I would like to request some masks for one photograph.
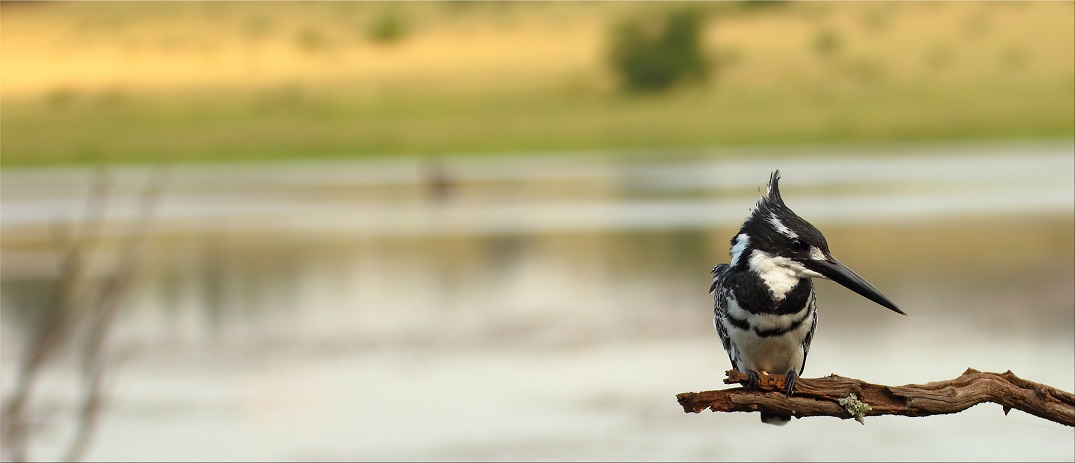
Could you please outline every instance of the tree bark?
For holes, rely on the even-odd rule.
[[[697,413],[707,408],[715,412],[763,412],[788,415],[800,418],[810,416],[829,416],[845,419],[854,418],[862,422],[865,416],[896,415],[916,417],[956,413],[981,403],[989,402],[1001,405],[1005,414],[1012,408],[1064,425],[1075,427],[1075,395],[1052,387],[1019,378],[1010,371],[1000,374],[967,369],[962,375],[954,379],[919,385],[889,386],[867,383],[860,380],[833,375],[820,378],[801,378],[796,381],[794,394],[789,398],[783,393],[785,377],[778,375],[763,375],[755,388],[743,387],[712,391],[680,393],[677,397],[685,412]],[[736,370],[727,370],[726,384],[740,383],[746,385],[750,378]]]

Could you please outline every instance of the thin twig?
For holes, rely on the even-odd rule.
[[[132,235],[123,242],[122,252],[112,270],[98,283],[87,277],[90,258],[96,250],[104,223],[112,181],[104,169],[95,172],[80,222],[54,224],[53,233],[57,249],[61,256],[58,285],[53,299],[27,342],[12,397],[3,404],[0,441],[5,461],[26,461],[31,416],[29,404],[39,372],[81,333],[85,336],[81,348],[83,398],[79,411],[75,436],[67,450],[65,461],[81,460],[92,438],[101,411],[105,405],[104,384],[107,374],[106,342],[124,294],[128,291],[140,261],[155,206],[163,190],[167,172],[162,170],[150,180],[140,199],[139,216]]]
[[[105,377],[108,372],[106,342],[123,297],[132,284],[150,228],[152,215],[165,183],[164,171],[159,171],[157,176],[149,181],[139,200],[139,214],[133,235],[124,242],[124,249],[113,269],[99,286],[96,296],[87,308],[89,312],[88,327],[82,350],[83,396],[75,435],[66,453],[65,461],[81,461],[96,430],[99,414],[105,405],[104,386]]]
[[[3,405],[0,437],[5,453],[11,461],[27,461],[28,416],[26,411],[37,377],[43,366],[51,360],[69,340],[86,312],[80,309],[83,297],[79,295],[88,264],[88,257],[101,229],[111,182],[105,171],[98,171],[92,180],[90,192],[87,196],[81,226],[77,231],[71,231],[75,227],[58,223],[54,229],[57,246],[62,254],[59,270],[59,284],[51,304],[45,308],[43,317],[28,341],[18,372],[18,376],[12,396]]]
[[[833,375],[821,378],[801,378],[796,382],[794,396],[786,397],[784,393],[784,377],[779,375],[761,376],[756,388],[742,387],[712,391],[681,393],[676,396],[685,412],[695,413],[708,409],[718,412],[762,412],[800,417],[823,416],[860,419],[864,416],[895,415],[918,417],[960,412],[980,403],[990,402],[1002,405],[1005,414],[1012,408],[1058,423],[1075,427],[1075,395],[1052,387],[1019,378],[1010,371],[1003,373],[991,373],[968,369],[962,375],[954,379],[919,385],[889,386],[867,383],[860,380]],[[750,377],[736,370],[728,370],[725,383],[747,384]]]

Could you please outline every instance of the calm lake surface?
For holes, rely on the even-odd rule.
[[[954,378],[967,368],[1015,374],[1072,392],[1075,385],[1075,144],[1065,141],[979,145],[616,153],[206,166],[114,169],[100,245],[92,255],[91,280],[104,276],[135,229],[140,193],[149,181],[164,185],[142,261],[109,342],[109,400],[87,457],[101,460],[1075,460],[1075,430],[990,403],[953,415],[926,418],[868,417],[865,424],[831,418],[798,419],[784,427],[764,426],[754,414],[685,414],[676,402],[676,393],[720,388],[729,362],[712,327],[708,269],[728,260],[728,243],[775,168],[781,169],[785,202],[827,234],[832,253],[896,301],[910,316],[900,317],[832,283],[818,281],[820,322],[804,376],[842,375],[895,386]],[[2,287],[2,382],[6,401],[16,380],[24,341],[57,287],[59,258],[51,230],[82,217],[94,172],[85,168],[2,171]],[[31,458],[59,459],[73,432],[80,379],[76,355],[67,355],[45,371],[35,392]]]

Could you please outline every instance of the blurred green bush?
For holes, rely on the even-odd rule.
[[[376,17],[368,26],[367,36],[371,41],[381,44],[389,44],[401,41],[408,34],[408,29],[404,19],[400,15],[392,13],[385,13]]]
[[[610,54],[611,65],[627,89],[639,91],[658,91],[667,89],[688,78],[705,79],[711,67],[703,52],[700,39],[705,17],[698,9],[681,9],[667,12],[654,18],[636,16],[615,25],[612,31]]]

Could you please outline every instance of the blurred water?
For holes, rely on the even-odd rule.
[[[754,415],[684,414],[674,399],[677,392],[719,388],[728,361],[712,328],[707,269],[727,260],[728,242],[774,167],[782,170],[787,203],[826,232],[835,254],[911,313],[900,318],[830,283],[819,283],[821,321],[806,371],[807,377],[835,373],[892,385],[954,378],[966,368],[1014,373],[1070,391],[1075,389],[1075,224],[1075,146],[1062,143],[1040,144],[835,148],[816,153],[764,148],[740,152],[671,152],[214,166],[173,168],[156,217],[150,249],[111,341],[114,362],[111,401],[89,456],[101,460],[460,460],[710,460],[737,459],[795,460],[1073,460],[1075,431],[1034,417],[987,404],[957,415],[928,418],[871,417],[865,425],[834,419],[798,420],[783,428],[762,426]],[[3,387],[8,395],[27,326],[55,286],[57,259],[48,231],[53,223],[80,216],[91,172],[71,169],[2,172]],[[38,409],[42,418],[33,442],[36,458],[54,458],[71,433],[70,418],[78,392],[78,371],[67,361],[44,376]],[[130,230],[138,194],[153,169],[112,170],[113,194],[95,272],[104,270]]]

